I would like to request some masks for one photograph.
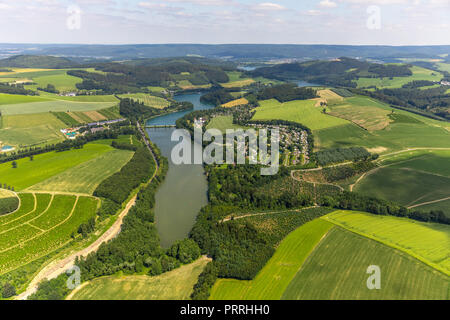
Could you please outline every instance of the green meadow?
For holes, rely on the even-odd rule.
[[[134,153],[130,151],[122,150],[112,150],[101,155],[91,160],[84,162],[61,173],[53,176],[28,188],[29,191],[64,192],[75,193],[92,194],[100,183],[107,178],[121,169],[132,157]]]
[[[382,216],[350,211],[337,211],[322,218],[339,226],[361,235],[367,237],[404,252],[414,257],[446,275],[450,275],[450,226],[441,224],[428,223],[424,223],[405,218],[399,218],[391,216]]]
[[[27,145],[53,142],[64,139],[63,135],[59,130],[67,126],[63,122],[58,119],[51,113],[38,113],[36,114],[30,114],[26,115],[22,114],[16,115],[8,115],[0,117],[0,141],[3,143],[15,146]]]
[[[135,94],[125,94],[118,96],[121,98],[129,98],[143,103],[147,106],[155,108],[162,109],[167,107],[171,104],[168,100],[158,97],[147,94],[141,93],[137,93]]]
[[[174,270],[158,276],[152,277],[144,275],[126,276],[115,276],[98,278],[89,282],[72,295],[68,297],[68,300],[189,300],[191,294],[200,274],[208,262],[208,259],[202,258],[191,264],[183,266]]]
[[[233,116],[229,115],[231,116],[218,116],[214,117],[208,124],[207,127],[208,131],[210,129],[215,129],[219,130],[224,133],[225,133],[227,129],[245,129],[244,127],[237,125],[233,124]]]
[[[401,88],[405,84],[418,80],[439,81],[444,77],[441,73],[431,70],[416,66],[413,66],[410,68],[414,75],[405,77],[381,78],[360,78],[356,81],[358,88],[364,88],[372,86],[375,86],[380,89],[385,88]]]
[[[283,294],[282,299],[289,300],[407,300],[421,299],[444,300],[448,299],[449,278],[419,261],[404,253],[377,242],[337,227],[332,229],[309,257],[291,282]],[[369,290],[367,286],[367,280],[370,275],[366,272],[370,265],[379,265],[381,272],[381,290]]]
[[[0,105],[0,110],[3,115],[28,114],[50,112],[84,111],[98,110],[108,108],[113,106],[117,104],[116,102],[80,102],[72,101],[50,100],[51,101],[39,102],[22,103],[8,104]]]
[[[13,169],[11,162],[0,164],[0,172],[1,182],[12,186],[18,191],[28,188],[51,177],[59,174],[69,169],[100,156],[114,149],[110,146],[101,144],[89,143],[81,149],[77,149],[61,152],[51,152],[34,156],[33,162],[29,158],[25,158],[17,160],[17,168]]]
[[[315,100],[301,100],[281,103],[274,99],[269,100],[260,101],[260,107],[256,108],[256,113],[253,118],[253,120],[270,120],[275,119],[291,121],[300,123],[308,127],[312,130],[317,130],[345,125],[350,123],[349,121],[328,115],[323,113],[321,107],[316,107],[317,101]]]

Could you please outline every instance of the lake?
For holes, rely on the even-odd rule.
[[[174,165],[171,161],[171,151],[176,142],[171,142],[171,134],[176,129],[170,128],[148,128],[147,131],[151,140],[159,147],[163,155],[169,159],[169,170],[165,180],[156,194],[155,215],[156,224],[163,248],[169,248],[176,240],[181,240],[187,237],[195,222],[196,217],[202,207],[207,204],[207,181],[202,165]],[[151,119],[146,123],[149,125],[174,125],[178,119],[193,111],[189,110],[170,114]],[[197,93],[175,96],[174,99],[178,101],[188,101],[194,104],[194,110],[201,110],[213,108],[214,106],[204,104],[200,102],[201,93]]]

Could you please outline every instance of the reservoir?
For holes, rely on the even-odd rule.
[[[169,169],[165,180],[160,187],[156,195],[155,214],[156,225],[160,238],[162,248],[170,247],[175,241],[183,239],[187,237],[195,222],[196,217],[200,209],[207,204],[207,181],[202,165],[174,165],[171,161],[171,150],[178,142],[171,142],[171,134],[176,129],[170,128],[147,128],[150,139],[159,147],[163,155],[169,159]],[[178,119],[193,111],[189,110],[170,114],[151,119],[147,123],[147,125],[174,125]],[[204,104],[200,102],[201,93],[174,96],[174,99],[178,101],[187,101],[193,103],[195,110],[201,110],[213,108],[214,106]]]

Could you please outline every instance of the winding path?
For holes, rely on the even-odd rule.
[[[54,261],[49,264],[40,271],[30,283],[25,291],[16,297],[16,300],[26,300],[31,294],[35,293],[38,287],[39,283],[46,279],[52,279],[57,277],[61,274],[65,272],[73,266],[77,257],[86,257],[91,253],[96,252],[101,245],[115,238],[120,233],[123,220],[130,210],[135,204],[138,195],[136,195],[131,198],[122,212],[120,213],[118,218],[111,227],[94,242],[87,247],[77,252],[71,254],[62,260]],[[155,177],[159,169],[159,164],[151,147],[149,142],[146,137],[144,132],[138,122],[138,128],[147,147],[151,153],[152,156],[155,163],[155,170],[153,175],[149,180],[147,184],[151,183]]]

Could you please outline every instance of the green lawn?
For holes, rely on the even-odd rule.
[[[337,211],[322,218],[339,226],[387,245],[402,251],[418,259],[432,267],[450,276],[450,226],[441,224],[423,223],[409,219],[390,216],[381,216],[364,213],[348,211]]]
[[[0,176],[3,178],[1,182],[13,186],[18,191],[25,189],[29,187],[61,173],[80,164],[98,157],[107,152],[112,150],[111,146],[91,143],[86,145],[82,149],[59,152],[53,152],[37,155],[35,156],[33,161],[27,158],[17,160],[17,168],[13,170],[11,162],[0,164]]]
[[[303,100],[281,103],[274,99],[269,100],[260,101],[260,107],[256,108],[256,113],[253,118],[253,120],[270,120],[275,119],[291,121],[300,123],[308,127],[312,130],[317,130],[349,124],[349,121],[328,115],[323,113],[321,107],[315,107],[317,101],[313,100]]]
[[[329,231],[334,225],[320,219],[316,219],[300,227],[290,234],[282,241],[274,255],[265,266],[252,281],[246,281],[227,279],[221,279],[217,281],[212,290],[210,299],[215,300],[277,300],[281,298],[285,290],[305,260],[320,241]]]
[[[191,294],[199,276],[208,262],[204,257],[191,264],[186,265],[167,273],[154,277],[147,276],[143,275],[139,276],[129,276],[117,277],[115,276],[99,278],[89,282],[78,291],[74,293],[70,300],[188,300]]]
[[[122,168],[133,156],[133,152],[124,150],[112,150],[101,155],[91,160],[84,162],[61,173],[51,177],[28,188],[28,190],[33,191],[62,192],[68,192],[92,194],[101,182]]]
[[[291,282],[283,295],[281,299],[294,300],[384,300],[388,299],[397,300],[424,299],[441,300],[448,300],[449,284],[449,278],[408,255],[404,253],[377,242],[358,235],[338,227],[332,229],[324,240],[318,245]],[[367,281],[370,275],[366,273],[367,268],[372,265],[379,266],[381,271],[381,290],[368,290]]]

